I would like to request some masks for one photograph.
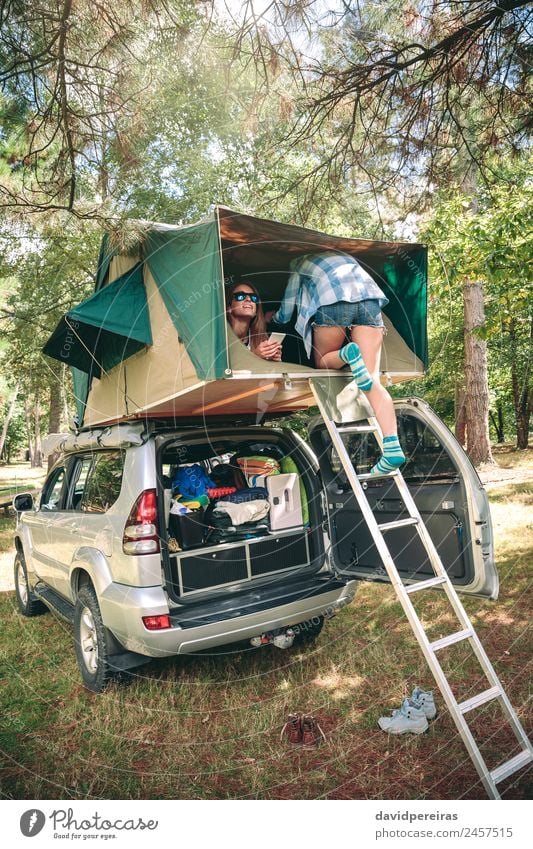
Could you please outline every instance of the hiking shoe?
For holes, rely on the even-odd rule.
[[[422,707],[425,715],[428,720],[434,719],[437,713],[434,697],[432,691],[423,691],[420,687],[415,687],[410,698],[417,706]]]
[[[286,722],[282,730],[280,738],[282,741],[285,737],[285,741],[293,745],[300,745],[302,742],[302,735],[301,718],[299,714],[289,714]]]
[[[392,711],[391,717],[382,717],[378,720],[378,724],[381,730],[391,734],[401,734],[406,733],[423,734],[428,728],[428,722],[422,707],[418,707],[414,702],[406,698],[399,709]]]
[[[322,741],[326,741],[325,734],[315,718],[310,715],[304,715],[301,720],[302,744],[305,748],[313,748],[319,745]]]

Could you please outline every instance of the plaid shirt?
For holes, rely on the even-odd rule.
[[[388,299],[373,279],[351,255],[333,251],[327,251],[317,254],[309,254],[295,258],[290,264],[291,272],[281,305],[273,318],[278,324],[284,324],[290,321],[296,304],[298,313],[295,328],[303,338],[308,356],[310,356],[312,347],[312,332],[311,321],[319,307],[343,301],[353,303],[369,299],[378,300],[381,308],[388,303]]]

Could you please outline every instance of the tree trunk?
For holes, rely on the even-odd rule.
[[[497,438],[499,444],[504,444],[505,440],[503,408],[500,400],[498,400],[497,405],[497,415],[498,421]]]
[[[27,397],[24,402],[24,410],[26,426],[28,446],[28,459],[30,463],[31,467],[34,467],[34,456],[32,438],[32,430],[31,417]]]
[[[43,464],[41,440],[41,413],[39,404],[37,401],[34,406],[34,453],[32,465],[34,467],[42,467]]]
[[[68,383],[67,368],[64,363],[61,366],[61,380],[60,385],[62,410],[60,426],[60,430],[63,432],[69,429],[71,415],[68,406]]]
[[[491,411],[490,416],[494,428],[496,432],[497,440],[498,444],[502,444],[505,442],[504,423],[503,410],[501,400],[497,400],[496,418]]]
[[[464,385],[460,385],[456,384],[455,389],[455,398],[454,402],[455,412],[455,436],[460,445],[464,448],[466,444],[466,429],[465,406],[465,390]]]
[[[4,447],[7,436],[8,429],[9,425],[14,413],[18,392],[18,383],[15,387],[13,395],[5,418],[3,423],[2,432],[0,436],[0,457],[1,457]]]
[[[474,464],[487,463],[494,463],[491,451],[489,435],[489,400],[486,343],[477,332],[484,326],[485,318],[482,284],[478,281],[466,281],[463,285],[464,311],[465,382],[465,392],[466,442],[468,454]]]
[[[60,432],[61,426],[62,402],[62,396],[60,380],[58,375],[50,382],[50,389],[49,426],[48,424],[49,433],[56,433]],[[48,455],[48,470],[49,472],[59,456],[58,451]]]
[[[531,359],[527,359],[522,382],[520,380],[517,363],[518,359],[517,350],[516,321],[513,317],[509,326],[512,390],[516,424],[516,447],[523,450],[528,448],[529,426],[531,414],[533,393],[528,386],[531,372]],[[530,342],[533,347],[533,318],[530,324]]]

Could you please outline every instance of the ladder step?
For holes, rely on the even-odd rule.
[[[396,470],[391,472],[382,474],[372,474],[368,473],[359,475],[357,476],[359,481],[374,480],[379,480],[385,478],[391,478],[398,477],[398,470]]]
[[[533,761],[533,754],[528,750],[524,750],[511,759],[490,772],[490,776],[495,783],[499,783],[517,771],[522,767]]]
[[[430,648],[434,651],[437,651],[441,649],[467,639],[474,635],[473,629],[465,629],[465,630],[451,634],[430,644]]]
[[[405,587],[406,591],[408,594],[427,589],[432,587],[446,582],[447,578],[443,576],[439,576],[434,578],[433,578],[410,585]]]
[[[377,428],[375,426],[367,425],[346,425],[348,426],[341,425],[337,425],[337,431],[340,433],[373,433],[377,432]]]
[[[459,711],[463,714],[501,696],[503,691],[500,687],[495,686],[473,697],[458,704]]]
[[[392,521],[390,522],[377,524],[381,531],[384,531],[403,527],[415,525],[419,523],[419,519],[415,517],[411,517],[406,519]]]

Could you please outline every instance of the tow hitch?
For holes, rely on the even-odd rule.
[[[258,647],[271,644],[281,649],[285,649],[290,648],[293,644],[295,636],[295,631],[291,628],[279,629],[275,631],[256,636],[250,639],[250,644],[254,647]]]

